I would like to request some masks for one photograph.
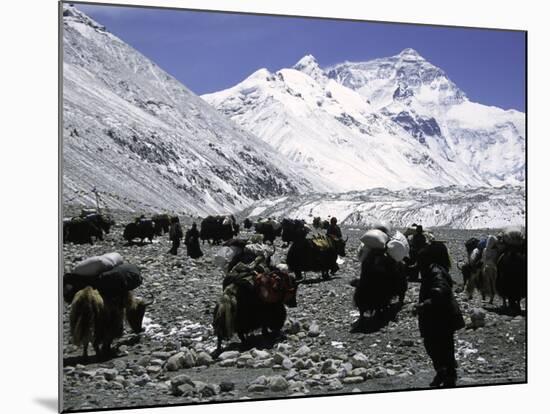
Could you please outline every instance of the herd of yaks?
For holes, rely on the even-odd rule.
[[[280,235],[285,243],[291,243],[286,256],[286,266],[270,266],[269,257],[256,257],[246,253],[246,240],[234,238],[240,232],[234,216],[210,216],[201,221],[201,240],[215,243],[226,241],[225,246],[240,246],[239,256],[226,271],[223,289],[214,313],[213,327],[218,339],[217,353],[221,352],[221,342],[236,333],[243,342],[247,342],[247,335],[260,328],[263,334],[279,334],[286,319],[286,306],[296,306],[296,292],[304,271],[320,272],[325,280],[338,270],[337,258],[346,254],[346,240],[323,236],[308,237],[311,228],[302,220],[285,219],[280,223],[274,220],[264,220],[254,223],[245,218],[243,225],[247,230],[254,226],[256,233],[262,234],[264,243],[271,242]],[[477,288],[484,296],[488,294],[491,300],[495,293],[502,297],[504,305],[516,311],[520,310],[520,300],[526,297],[526,242],[522,229],[508,229],[495,236],[489,236],[490,244],[483,240],[471,239],[465,244],[469,260],[460,266],[469,298]],[[75,295],[71,305],[71,331],[74,343],[86,347],[91,342],[99,355],[109,355],[112,340],[121,336],[124,317],[135,332],[140,332],[145,308],[152,303],[134,297],[130,291],[115,297],[104,295],[89,286]],[[411,254],[397,261],[384,247],[371,248],[363,245],[358,257],[361,263],[360,277],[350,283],[355,286],[354,301],[360,312],[360,321],[366,312],[374,316],[382,314],[390,308],[395,297],[399,298],[397,305],[402,305],[409,280],[414,279],[418,272]],[[114,221],[96,212],[83,212],[80,217],[64,221],[64,242],[89,243],[91,237],[102,239],[97,229],[108,232]],[[148,239],[168,231],[170,219],[169,215],[158,215],[146,220],[143,216],[125,226],[124,237],[129,242],[136,238],[142,239],[143,234],[140,230],[146,229]],[[448,251],[445,243],[426,236],[428,247]],[[392,235],[387,226],[375,226],[374,230],[387,233],[387,240],[395,240],[396,232]],[[88,223],[88,229],[93,228],[94,234],[76,237],[77,232],[87,227],[81,223]],[[316,229],[327,228],[327,224],[316,218],[312,224]],[[240,274],[231,270],[238,263],[242,263]],[[85,315],[84,308],[94,310],[98,315]],[[295,273],[295,278],[287,276],[289,271]],[[415,250],[411,244],[411,253]],[[409,234],[408,241],[413,241]]]

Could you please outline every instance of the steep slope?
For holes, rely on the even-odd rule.
[[[244,128],[259,136],[286,156],[318,174],[325,182],[320,191],[345,191],[379,187],[396,189],[410,187],[429,188],[442,185],[500,185],[504,183],[521,184],[523,180],[525,146],[524,133],[524,115],[516,111],[506,111],[473,103],[449,80],[442,70],[430,64],[410,48],[396,56],[363,63],[346,63],[322,70],[313,56],[307,55],[291,69],[282,69],[273,74],[264,69],[258,71],[234,87],[202,97]]]
[[[373,222],[384,221],[399,227],[405,227],[417,222],[429,227],[441,227],[462,229],[498,228],[509,225],[525,225],[525,193],[522,187],[505,186],[498,188],[479,188],[451,186],[434,188],[429,190],[409,189],[394,191],[379,188],[365,191],[340,194],[311,194],[307,197],[295,196],[287,196],[260,202],[242,212],[242,217],[287,217],[304,219],[311,223],[313,217],[319,216],[326,219],[329,215],[337,217],[340,223],[350,226],[363,226]]]
[[[93,188],[97,189],[108,206],[124,209],[172,210],[203,214],[221,211],[237,211],[264,197],[307,191],[311,188],[305,174],[256,137],[242,130],[145,57],[74,7],[65,5],[63,15],[63,195],[65,203],[89,203],[94,199]]]

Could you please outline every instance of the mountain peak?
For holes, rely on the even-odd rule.
[[[404,48],[397,56],[403,59],[414,60],[424,60],[424,59],[415,49],[411,48]]]
[[[317,61],[313,55],[307,54],[298,61],[293,67],[293,69],[297,70],[309,76],[317,81],[322,83],[322,82],[326,81],[326,75],[319,65]]]
[[[306,68],[316,67],[319,68],[319,65],[317,61],[313,55],[309,54],[303,56],[294,66],[293,68],[299,70]]]

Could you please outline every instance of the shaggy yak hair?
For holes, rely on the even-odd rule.
[[[88,343],[93,345],[96,355],[106,357],[111,354],[111,345],[114,339],[121,337],[123,333],[124,317],[134,332],[138,333],[142,331],[142,323],[146,307],[152,303],[147,303],[140,299],[135,298],[132,292],[127,292],[120,296],[112,296],[103,295],[97,290],[88,286],[77,292],[72,301],[70,315],[70,328],[72,344],[83,347],[83,357],[88,357]]]

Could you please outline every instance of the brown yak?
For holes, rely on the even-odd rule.
[[[102,295],[99,291],[88,286],[76,293],[71,304],[70,319],[70,329],[73,345],[83,346],[83,357],[87,357],[88,344],[92,342],[96,355],[106,357],[110,355],[113,340],[122,336],[124,320],[125,317],[133,332],[138,333],[142,331],[142,323],[146,307],[152,304],[154,300],[147,302],[135,297],[131,291],[115,296]]]

